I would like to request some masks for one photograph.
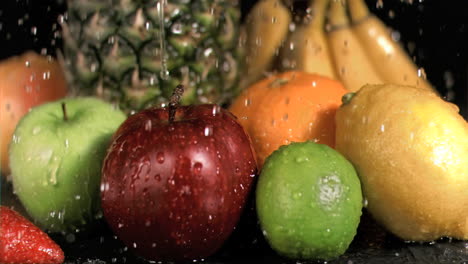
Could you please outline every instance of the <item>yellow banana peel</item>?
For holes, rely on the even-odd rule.
[[[349,19],[346,13],[346,6],[344,2],[335,0],[331,2],[328,14],[330,29],[328,33],[328,41],[334,63],[338,77],[343,83],[346,88],[351,91],[356,91],[366,84],[382,84],[384,82],[377,72],[365,50],[351,28]]]
[[[426,80],[424,71],[415,64],[398,42],[394,41],[391,37],[389,28],[379,19],[371,13],[363,0],[347,0],[351,16],[352,30],[369,56],[374,67],[382,78],[385,83],[404,85],[409,85],[426,89],[435,92],[435,88]]]

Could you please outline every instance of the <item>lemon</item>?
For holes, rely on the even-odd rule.
[[[262,170],[256,190],[257,213],[263,233],[272,248],[281,255],[295,259],[316,259],[327,260],[335,258],[344,253],[355,236],[362,209],[362,194],[359,179],[351,163],[336,151],[326,145],[318,144],[310,141],[282,146],[268,157]]]
[[[336,149],[351,161],[355,167],[361,180],[364,195],[368,202],[368,209],[373,216],[377,220],[390,231],[404,240],[421,241],[430,241],[445,236],[461,239],[468,239],[468,124],[459,114],[456,106],[427,91],[412,87],[392,85],[367,85],[362,88],[352,97],[344,98],[345,104],[340,107],[336,116]]]

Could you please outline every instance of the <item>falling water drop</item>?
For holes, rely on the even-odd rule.
[[[183,27],[181,23],[175,22],[177,23],[174,23],[171,27],[171,32],[174,34],[178,35],[182,34],[183,30],[182,32]]]
[[[380,8],[379,9],[383,8],[384,4],[383,0],[377,0],[376,4],[376,8]]]
[[[165,8],[166,0],[158,0],[156,5],[159,19],[159,37],[160,47],[161,67],[161,71],[160,75],[163,80],[167,80],[169,76],[169,73],[167,67],[166,49],[165,42],[165,37],[164,16],[164,12]]]
[[[365,198],[363,200],[363,207],[366,208],[367,208],[368,204],[368,200],[369,199]]]

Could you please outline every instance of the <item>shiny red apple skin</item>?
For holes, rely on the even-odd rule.
[[[171,261],[206,258],[220,248],[234,229],[239,219],[257,172],[257,168],[250,139],[232,114],[216,105],[178,106],[174,122],[168,122],[168,110],[164,108],[154,108],[146,110],[129,117],[121,126],[115,135],[104,163],[101,190],[101,199],[104,217],[117,236],[130,248],[143,257],[152,260],[167,260]]]

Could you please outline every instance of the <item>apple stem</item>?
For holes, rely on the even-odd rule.
[[[66,110],[66,106],[65,102],[62,102],[61,106],[62,104],[63,119],[64,121],[68,121],[67,111]]]
[[[179,105],[181,97],[184,91],[184,86],[181,84],[179,84],[174,90],[172,95],[171,95],[168,109],[169,111],[169,122],[173,122],[175,118],[176,108]]]

